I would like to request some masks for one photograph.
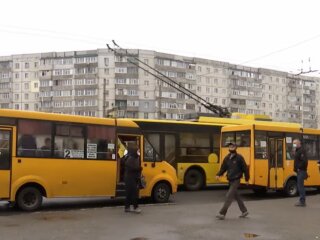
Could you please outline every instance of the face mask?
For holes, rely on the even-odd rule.
[[[230,153],[236,153],[236,150],[229,150]]]
[[[297,148],[297,144],[293,144],[293,148]]]

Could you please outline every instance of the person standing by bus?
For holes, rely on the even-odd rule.
[[[124,178],[126,194],[125,207],[125,212],[128,212],[141,213],[141,209],[138,207],[139,189],[139,183],[141,175],[142,169],[140,165],[139,152],[138,145],[135,143],[129,143],[128,146],[128,151],[126,155],[125,154],[124,165]],[[132,210],[131,205],[133,205],[133,209]]]
[[[247,166],[245,161],[243,157],[236,151],[237,147],[235,143],[229,143],[229,154],[225,158],[221,167],[220,171],[217,173],[216,177],[217,181],[226,171],[227,173],[227,178],[229,182],[229,189],[227,193],[225,202],[222,208],[216,218],[220,220],[224,220],[227,211],[231,204],[235,198],[242,213],[239,217],[244,218],[249,214],[237,190],[240,184],[240,180],[244,173],[246,182],[250,181],[249,180],[249,174]]]
[[[303,148],[299,139],[295,139],[293,142],[293,148],[295,149],[294,162],[294,170],[297,174],[297,184],[299,195],[299,202],[295,204],[295,206],[300,207],[305,207],[306,205],[306,200],[304,182],[307,178],[308,176],[307,174],[308,160],[306,152]]]

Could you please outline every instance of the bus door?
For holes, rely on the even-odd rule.
[[[9,198],[10,192],[11,167],[12,157],[11,151],[12,147],[12,129],[2,128],[0,128],[0,198]]]
[[[124,181],[124,156],[125,156],[127,152],[127,148],[130,143],[136,143],[139,149],[141,148],[141,137],[138,135],[118,135],[118,148],[117,169],[117,183],[123,183]]]
[[[284,140],[279,138],[270,138],[268,139],[269,143],[269,155],[268,153],[269,159],[269,187],[272,188],[278,189],[279,188],[283,188],[283,178],[284,172],[283,168],[284,146]]]

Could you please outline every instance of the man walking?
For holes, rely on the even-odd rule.
[[[299,202],[295,204],[295,206],[300,207],[305,207],[306,205],[306,200],[304,182],[307,178],[307,174],[308,160],[305,150],[303,149],[301,145],[301,141],[299,139],[295,139],[293,142],[293,148],[295,148],[294,165],[294,170],[297,174],[297,184],[299,195]]]
[[[237,190],[240,184],[240,180],[244,173],[246,182],[250,181],[249,180],[249,174],[247,166],[243,157],[236,151],[237,147],[235,143],[229,143],[229,154],[225,158],[222,165],[220,170],[216,175],[217,180],[227,171],[227,178],[229,182],[229,189],[227,193],[225,202],[222,208],[216,218],[220,220],[224,220],[227,211],[231,204],[234,198],[238,203],[239,207],[242,213],[239,217],[244,218],[249,214]]]

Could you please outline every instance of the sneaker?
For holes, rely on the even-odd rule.
[[[224,220],[225,219],[225,215],[220,214],[215,217],[219,220]]]
[[[244,212],[238,217],[243,218],[244,218],[248,216],[250,214],[248,213],[250,212],[246,211]]]
[[[138,214],[140,214],[142,211],[139,207],[134,209],[133,208],[132,212]]]
[[[294,205],[297,207],[306,207],[306,203],[299,202]]]

